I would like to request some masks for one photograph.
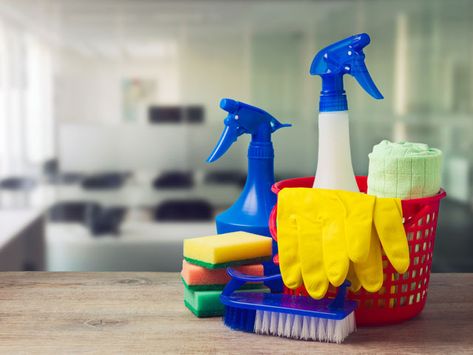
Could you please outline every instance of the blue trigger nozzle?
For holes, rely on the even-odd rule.
[[[365,55],[362,50],[370,43],[370,36],[364,32],[347,38],[332,44],[319,51],[315,57],[311,65],[310,70],[310,75],[320,75],[322,79],[322,88],[320,98],[320,112],[335,111],[343,111],[348,109],[347,101],[343,84],[343,75],[348,74],[352,75],[366,92],[376,99],[382,99],[383,96],[376,86],[370,75],[365,63]]]
[[[253,149],[250,151],[256,155],[263,157],[269,157],[273,155],[272,148],[263,144],[271,141],[271,134],[278,130],[278,129],[291,126],[290,124],[282,124],[266,111],[254,106],[228,98],[225,98],[220,101],[220,108],[228,113],[224,121],[225,127],[217,144],[210,155],[207,159],[209,163],[217,160],[226,153],[226,152],[239,136],[245,133],[252,135]]]
[[[228,112],[229,113],[235,113],[238,109],[238,102],[234,100],[225,98],[220,101],[220,108]]]

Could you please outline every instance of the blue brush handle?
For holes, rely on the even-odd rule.
[[[227,268],[227,274],[231,277],[231,281],[227,284],[222,292],[222,296],[230,296],[234,292],[241,288],[245,284],[248,282],[264,282],[268,287],[272,288],[271,286],[274,284],[279,284],[282,280],[281,274],[277,274],[269,276],[256,276],[252,275],[244,274],[235,270],[231,268]],[[347,289],[351,284],[348,280],[345,280],[343,284],[338,287],[337,293],[335,297],[328,307],[332,310],[343,309],[345,304]]]
[[[338,287],[337,293],[333,301],[329,306],[330,309],[334,310],[338,309],[342,309],[344,306],[346,297],[347,287],[350,287],[351,285],[350,281],[346,280],[345,280],[343,284]]]
[[[281,274],[276,274],[268,276],[256,276],[252,275],[244,274],[235,270],[231,268],[227,268],[228,275],[232,278],[230,282],[226,285],[221,295],[230,296],[234,292],[241,288],[245,284],[248,282],[264,282],[267,287],[272,288],[280,284],[282,280]]]

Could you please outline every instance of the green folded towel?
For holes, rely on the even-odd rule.
[[[380,197],[396,197],[402,199],[411,199],[432,196],[439,192],[440,186],[442,153],[439,149],[431,148],[426,144],[405,142],[397,143],[393,143],[387,140],[383,140],[382,142],[374,146],[373,151],[369,155],[368,193]]]

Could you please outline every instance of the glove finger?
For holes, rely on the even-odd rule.
[[[368,256],[366,260],[358,263],[354,263],[354,269],[357,276],[363,288],[369,292],[376,292],[382,287],[383,279],[383,274],[382,257],[380,244],[377,237],[375,228],[372,228],[371,239],[370,247]]]
[[[338,217],[324,227],[323,231],[322,240],[324,263],[325,271],[329,281],[333,286],[338,287],[343,283],[347,276],[349,265],[349,261],[346,249],[345,232],[345,226],[342,218]]]
[[[302,218],[297,219],[299,242],[299,247],[302,275],[305,287],[311,297],[316,299],[320,299],[324,297],[328,288],[328,280],[325,273],[322,243],[322,224],[307,223],[307,221]]]
[[[354,266],[352,262],[350,262],[349,267],[348,273],[347,275],[347,279],[350,281],[351,285],[349,289],[353,292],[358,292],[361,287],[361,283],[358,278],[354,269]]]
[[[374,211],[374,223],[382,246],[387,257],[397,272],[402,273],[406,272],[409,266],[410,261],[409,254],[409,249],[404,227],[402,221],[402,208],[400,199],[392,198],[377,198]]]
[[[350,260],[356,263],[366,260],[368,256],[371,234],[373,215],[373,211],[376,197],[360,193],[344,192],[340,196],[342,202],[346,210],[346,219],[345,228],[347,251]]]
[[[278,197],[277,224],[278,250],[280,271],[284,284],[291,289],[296,289],[302,285],[302,276],[299,255],[299,242],[297,226],[294,211],[296,211],[294,204],[296,202],[294,196],[285,192],[292,189],[286,189],[281,191]]]

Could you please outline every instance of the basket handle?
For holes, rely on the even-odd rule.
[[[275,204],[271,211],[271,212],[269,216],[269,222],[268,224],[270,233],[273,239],[277,242],[277,229],[276,224],[277,208],[277,204]]]
[[[406,220],[404,224],[408,227],[411,227],[416,225],[421,218],[422,218],[432,210],[431,206],[430,205],[426,205],[418,211],[414,216]]]

